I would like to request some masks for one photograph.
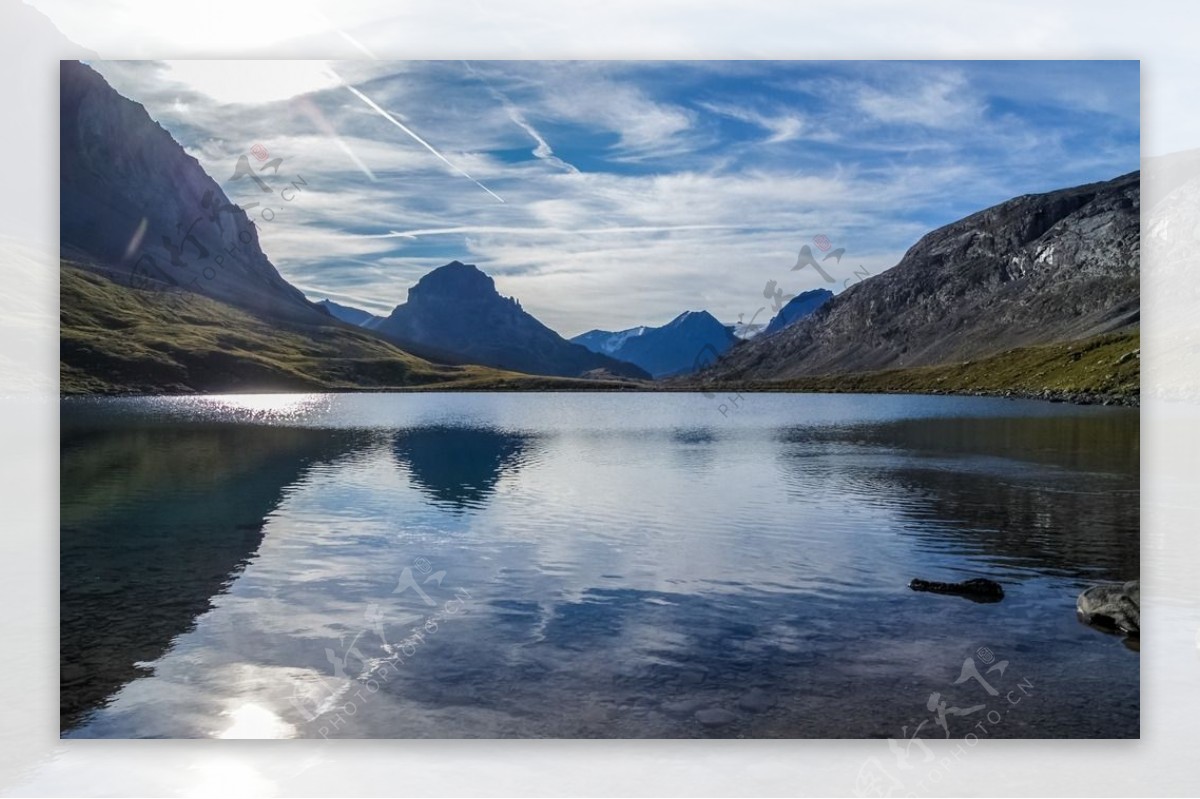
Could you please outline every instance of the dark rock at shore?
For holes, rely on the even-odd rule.
[[[929,581],[917,578],[911,581],[909,586],[913,591],[947,594],[965,597],[974,601],[984,603],[1001,601],[1004,597],[1004,591],[1000,584],[992,580],[984,578],[977,578],[954,583],[934,581]]]
[[[1103,584],[1092,587],[1081,593],[1077,601],[1077,612],[1081,620],[1090,625],[1109,631],[1117,631],[1133,636],[1140,636],[1140,582],[1135,580],[1124,583]]]

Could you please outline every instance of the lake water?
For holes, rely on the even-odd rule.
[[[1134,579],[1139,573],[1139,424],[1137,410],[965,397],[745,394],[736,408],[699,394],[437,394],[429,393],[64,400],[61,415],[61,722],[66,737],[912,737],[1130,737],[1139,732],[1139,662],[1134,647],[1076,621],[1075,596],[1091,582]],[[912,577],[947,581],[986,576],[1002,583],[1007,597],[994,605],[909,590]]]

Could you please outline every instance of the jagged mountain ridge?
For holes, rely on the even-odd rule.
[[[727,382],[789,379],[809,375],[835,374],[939,364],[991,355],[1011,348],[1064,341],[1133,328],[1139,320],[1140,206],[1139,173],[1135,172],[1114,179],[1051,192],[1014,198],[931,232],[918,241],[893,268],[848,288],[808,317],[776,333],[738,346],[703,376],[706,381]]]
[[[706,311],[687,311],[661,327],[641,326],[617,332],[593,330],[570,339],[588,348],[637,365],[657,378],[688,374],[707,364],[728,350],[737,340],[728,328]]]
[[[525,311],[515,299],[503,297],[496,291],[493,279],[475,266],[453,261],[425,275],[409,289],[407,302],[396,307],[389,316],[369,327],[408,349],[433,348],[473,363],[532,374],[565,377],[604,374],[644,379],[650,376],[637,366],[594,352],[566,340]]]

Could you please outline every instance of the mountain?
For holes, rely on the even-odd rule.
[[[770,321],[763,331],[764,335],[772,334],[811,314],[834,296],[832,292],[826,289],[814,289],[800,294],[789,300]]]
[[[328,312],[330,316],[352,325],[370,328],[381,322],[383,318],[360,309],[339,304],[327,299],[317,301],[316,305]]]
[[[467,362],[532,374],[566,377],[609,375],[644,379],[650,376],[639,367],[593,352],[582,346],[570,343],[522,309],[515,299],[503,297],[496,291],[493,279],[474,266],[454,261],[425,275],[409,290],[407,303],[397,306],[390,315],[371,328],[406,348],[419,351],[434,349]]]
[[[60,385],[61,394],[191,394],[200,393],[377,390],[432,388],[443,390],[601,390],[635,388],[639,383],[530,376],[481,366],[430,363],[370,332],[327,319],[323,326],[264,319],[229,304],[193,292],[134,289],[66,260],[61,266]]]
[[[60,389],[63,394],[395,389],[436,386],[457,389],[568,389],[627,388],[631,383],[532,377],[402,349],[381,335],[338,319],[332,308],[316,306],[284,280],[260,248],[254,224],[142,106],[119,95],[91,67],[65,60],[60,69]],[[271,197],[250,180],[246,185],[254,198]]]
[[[209,296],[266,317],[316,322],[325,316],[284,280],[260,248],[256,228],[243,209],[233,204],[215,181],[140,105],[116,93],[95,70],[76,61],[60,62],[60,242],[63,255],[126,285],[163,289],[175,287]],[[256,200],[268,195],[251,184]]]
[[[893,268],[849,287],[807,317],[770,336],[757,338],[733,350],[705,375],[705,381],[732,382],[782,380],[811,375],[840,374],[933,365],[980,358],[1021,347],[1084,339],[1112,332],[1133,330],[1139,320],[1140,202],[1139,172],[1111,180],[1042,194],[1017,197],[936,230],[921,238]]]
[[[615,354],[629,338],[643,335],[650,328],[646,326],[639,326],[634,328],[615,332],[596,329],[571,338],[571,342],[581,345],[594,352],[615,357]]]
[[[730,330],[706,311],[687,311],[661,327],[642,326],[618,332],[595,330],[577,336],[570,340],[593,351],[635,364],[656,378],[692,373],[726,352],[737,340]]]

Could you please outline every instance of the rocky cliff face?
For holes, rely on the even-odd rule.
[[[716,380],[770,380],[936,364],[977,358],[1021,346],[1050,343],[1132,328],[1139,320],[1140,204],[1139,173],[1133,173],[1112,180],[1043,194],[1018,197],[931,232],[915,244],[894,268],[848,288],[809,316],[771,336],[757,338],[733,350],[704,377]]]
[[[63,255],[135,288],[176,287],[198,292],[271,318],[318,322],[329,317],[312,306],[299,291],[284,280],[259,247],[257,232],[244,211],[235,205],[192,157],[138,104],[116,93],[95,70],[77,62],[63,61],[60,78],[60,236]]]
[[[616,332],[594,330],[576,337],[572,341],[588,348],[637,365],[656,378],[688,374],[709,363],[730,348],[736,340],[731,331],[706,311],[687,311],[661,327],[644,326]]]
[[[428,273],[410,289],[407,303],[396,307],[390,317],[369,326],[411,351],[424,352],[432,349],[461,361],[532,374],[571,377],[601,372],[624,377],[647,378],[648,374],[636,366],[593,352],[567,341],[523,310],[515,299],[503,297],[495,289],[494,281],[475,266],[455,261]]]

